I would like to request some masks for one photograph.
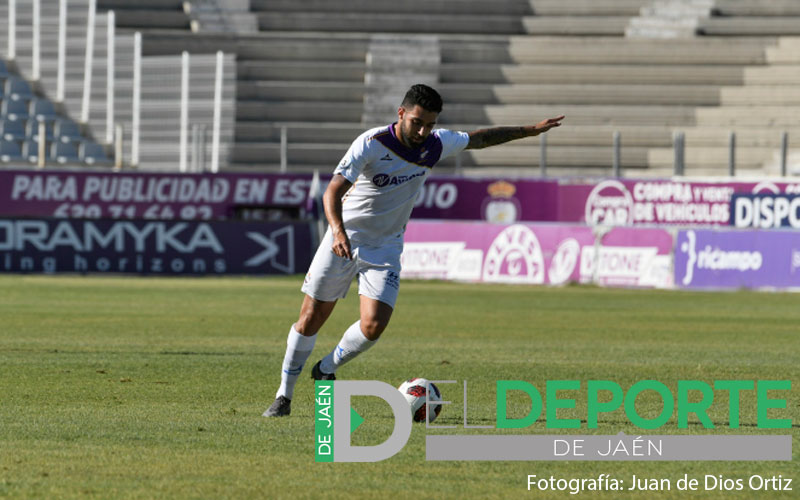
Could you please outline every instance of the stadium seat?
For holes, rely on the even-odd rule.
[[[53,134],[61,142],[77,142],[82,140],[82,134],[79,125],[73,121],[67,118],[58,118],[54,121]]]
[[[7,118],[14,120],[26,120],[29,116],[28,105],[28,101],[21,98],[13,99],[15,98],[8,98],[3,100],[2,105],[0,108],[0,113]]]
[[[55,142],[51,144],[50,157],[60,164],[64,164],[79,163],[80,161],[78,150],[74,143],[68,142],[69,143],[61,142]]]
[[[0,129],[2,133],[0,134],[5,141],[21,141],[26,137],[25,124],[25,120],[12,120],[4,117],[0,123]]]
[[[39,155],[39,142],[35,139],[29,138],[23,141],[22,148],[22,155],[28,162],[33,163],[37,163]],[[45,157],[47,160],[47,144],[45,141]]]
[[[92,166],[109,166],[113,164],[112,160],[107,156],[103,147],[99,144],[95,142],[87,140],[80,143],[79,150],[79,159],[86,164]]]
[[[47,141],[52,141],[54,138],[54,122],[51,120],[37,120],[32,118],[29,119],[25,128],[25,135],[26,137],[38,140],[39,130],[39,125],[42,121],[45,125],[45,136]]]
[[[23,158],[21,152],[20,146],[17,142],[13,141],[8,141],[4,139],[0,138],[0,161],[7,163],[14,161],[21,161]]]
[[[23,100],[27,101],[33,98],[34,95],[30,85],[24,78],[14,75],[9,75],[5,82],[5,94],[13,100]]]
[[[0,79],[5,80],[10,76],[10,73],[6,64],[4,60],[0,59]]]
[[[47,98],[34,97],[29,104],[29,116],[37,120],[53,121],[56,117],[56,112],[54,104]]]

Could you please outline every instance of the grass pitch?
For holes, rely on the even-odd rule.
[[[797,498],[798,445],[800,358],[800,296],[795,294],[674,292],[576,287],[557,288],[405,282],[391,325],[375,348],[339,371],[342,379],[381,380],[396,385],[413,375],[459,383],[440,387],[453,406],[445,408],[437,424],[459,426],[451,433],[462,433],[462,381],[469,380],[468,424],[491,425],[495,417],[495,380],[525,380],[543,390],[546,380],[614,380],[625,389],[640,379],[657,379],[674,390],[678,380],[792,380],[787,410],[770,410],[770,418],[792,418],[792,429],[770,430],[756,429],[755,397],[743,395],[740,430],[728,429],[727,398],[716,401],[709,414],[718,428],[706,430],[694,420],[688,429],[678,430],[674,418],[662,429],[644,434],[793,434],[793,461],[785,462],[425,462],[425,425],[415,425],[409,442],[400,453],[384,462],[316,464],[313,449],[313,385],[304,372],[295,394],[292,417],[266,420],[260,416],[275,396],[287,330],[298,314],[300,277],[260,279],[188,279],[0,276],[0,498],[370,498],[391,493],[395,498],[571,498],[570,491],[527,491],[527,477],[590,478],[605,473],[629,483],[631,476],[672,480],[671,490],[640,492],[583,492],[579,496],[614,498]],[[367,420],[352,436],[354,444],[377,444],[390,435],[392,423],[384,404],[362,397],[354,406]],[[793,478],[792,491],[703,491],[702,481],[705,474],[746,480],[754,475]],[[358,315],[355,288],[324,327],[309,364],[326,354]],[[542,421],[515,433],[643,434],[618,411],[603,416],[599,429],[547,430]],[[559,418],[586,418],[585,385],[574,410],[559,410]],[[701,479],[700,492],[676,491],[676,481],[686,474]],[[525,401],[515,400],[509,405],[511,417],[525,415]],[[643,413],[660,411],[658,404],[645,398],[639,402]]]

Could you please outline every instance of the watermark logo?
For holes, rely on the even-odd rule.
[[[384,460],[398,453],[405,445],[411,433],[412,421],[409,405],[401,393],[394,387],[386,383],[378,381],[316,381],[315,386],[315,458],[317,462],[374,462]],[[394,416],[394,428],[389,438],[381,444],[370,446],[351,446],[351,434],[365,420],[351,406],[352,396],[372,396],[382,399],[390,406]]]
[[[743,398],[754,399],[758,429],[791,429],[792,419],[769,414],[769,409],[788,410],[788,397],[775,395],[775,391],[791,391],[791,380],[716,380],[712,383],[696,380],[678,380],[676,390],[657,380],[640,380],[626,389],[611,380],[549,380],[541,389],[528,382],[519,380],[497,380],[496,385],[496,425],[467,425],[467,380],[464,380],[464,430],[482,429],[481,434],[426,434],[426,461],[469,460],[494,461],[519,460],[712,460],[717,461],[792,460],[792,435],[699,435],[695,433],[684,435],[596,435],[520,434],[492,433],[486,429],[527,429],[541,420],[546,429],[596,429],[606,414],[622,409],[629,424],[641,429],[653,430],[671,426],[675,416],[677,429],[689,429],[690,414],[695,416],[704,429],[715,429],[717,425],[711,419],[714,403],[727,406],[726,428],[739,429]],[[388,459],[401,451],[408,441],[412,428],[412,417],[409,405],[397,389],[381,381],[317,381],[315,385],[315,458],[317,462],[373,462]],[[353,396],[372,396],[383,400],[391,408],[394,420],[392,434],[381,444],[369,446],[353,446],[350,435],[366,420],[350,406]],[[644,394],[661,399],[661,409],[656,416],[651,412],[641,413],[635,402]],[[585,413],[569,418],[558,415],[558,409],[585,408]],[[455,425],[432,425],[428,421],[424,429],[454,429]],[[426,400],[426,404],[452,404],[454,401]],[[523,416],[519,412],[526,401],[529,408]],[[437,380],[430,383],[453,384],[458,382]],[[584,404],[578,404],[578,397],[585,398]],[[513,417],[508,411],[515,408]]]

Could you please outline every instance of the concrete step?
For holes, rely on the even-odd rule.
[[[509,15],[529,15],[533,13],[531,2],[524,0],[496,0],[490,3],[480,0],[438,0],[434,2],[429,2],[425,0],[406,0],[399,2],[392,0],[306,0],[299,2],[292,0],[250,0],[250,10],[259,13],[296,13],[305,12],[337,14],[345,12],[379,14],[394,13],[417,14],[423,12],[427,15],[435,14],[442,15],[462,14],[477,15],[495,15],[499,12]],[[609,0],[599,3],[611,3]]]
[[[444,83],[527,83],[531,84],[562,83],[585,84],[589,83],[604,84],[652,84],[675,85],[741,85],[744,80],[744,69],[740,66],[697,66],[685,65],[665,66],[582,64],[540,64],[532,65],[478,64],[442,64],[440,70],[440,81]]]
[[[508,105],[527,104],[582,104],[601,105],[605,104],[650,105],[674,104],[681,105],[716,105],[720,102],[718,86],[710,85],[629,85],[565,83],[561,84],[517,84],[509,85],[443,84],[438,87],[446,103],[456,103]]]
[[[791,17],[714,17],[700,20],[698,26],[698,33],[708,36],[800,36],[800,15],[795,15]]]
[[[287,164],[309,164],[318,165],[326,171],[332,171],[347,151],[349,144],[308,144],[297,143],[288,145],[287,152]],[[280,144],[236,143],[232,149],[231,160],[234,163],[280,163],[281,159]]]
[[[137,0],[134,5],[136,9],[161,10],[178,10],[183,11],[184,7],[184,0]],[[123,10],[132,8],[132,3],[128,0],[98,0],[97,5],[98,9],[105,10]]]
[[[545,35],[574,36],[578,35],[587,36],[623,36],[629,20],[629,16],[592,16],[580,17],[558,16],[543,16],[541,17],[527,17],[523,19],[524,33],[540,36]]]
[[[253,61],[242,61],[237,64],[237,80],[266,80],[303,81],[354,82],[363,82],[367,64],[363,62],[329,62],[321,61],[310,64],[306,62],[278,61],[273,62]]]
[[[279,102],[255,101],[239,100],[236,104],[236,114],[237,120],[244,121],[260,120],[267,121],[291,121],[295,120],[310,121],[324,121],[328,120],[356,122],[360,121],[363,111],[362,106],[355,106],[350,103],[328,102],[318,102],[313,105],[303,101]]]
[[[537,122],[542,119],[562,114],[567,116],[569,123],[577,125],[639,125],[686,126],[694,124],[695,106],[661,106],[599,105],[538,105],[486,106],[458,104],[449,106],[440,116],[440,123],[488,123],[500,125],[516,125]]]
[[[796,47],[782,47],[767,47],[766,52],[767,62],[770,64],[779,64],[800,65],[800,50]]]
[[[780,37],[778,40],[778,48],[795,49],[800,49],[800,37],[792,37],[788,36],[786,37]]]
[[[800,107],[794,106],[727,106],[716,108],[696,108],[696,123],[700,126],[751,127],[755,128],[796,127],[798,122],[797,118],[800,114]]]
[[[800,87],[796,86],[745,86],[741,87],[723,87],[721,90],[721,101],[722,105],[734,105],[755,106],[759,105],[778,106],[800,106]]]
[[[236,143],[250,142],[271,143],[279,143],[281,139],[281,128],[285,126],[287,130],[287,139],[289,143],[338,143],[349,144],[366,129],[358,122],[343,123],[293,122],[255,122],[237,121],[235,128]]]
[[[536,0],[531,2],[533,10],[533,14],[539,16],[624,16],[629,17],[637,15],[641,7],[647,4],[651,0],[572,0],[568,1],[558,0]]]
[[[712,11],[714,15],[729,17],[768,17],[775,16],[779,17],[800,16],[800,4],[795,0],[751,0],[747,1],[737,0],[715,0]]]
[[[705,65],[761,65],[766,63],[764,49],[771,41],[759,39],[726,40],[703,38],[684,40],[672,40],[667,44],[660,40],[607,37],[528,37],[510,36],[507,41],[489,42],[484,40],[472,41],[452,41],[444,40],[440,41],[442,61],[448,63],[468,62],[473,63],[485,62],[502,63],[537,64],[553,63],[564,64],[601,64],[688,65],[692,64]]]
[[[754,67],[744,68],[744,76],[743,80],[746,85],[774,85],[778,86],[795,85],[800,84],[800,66],[788,65],[780,66]]]
[[[353,39],[346,38],[336,39],[317,37],[309,38],[288,35],[284,37],[272,36],[255,36],[223,37],[216,34],[198,33],[187,36],[183,33],[161,31],[149,32],[147,37],[143,37],[143,54],[148,55],[165,55],[178,54],[185,50],[193,54],[214,53],[218,50],[228,53],[236,53],[238,61],[253,60],[312,61],[365,61],[368,42],[367,38]]]
[[[349,102],[356,103],[360,107],[363,103],[365,86],[363,83],[347,82],[310,82],[298,81],[294,82],[280,81],[248,81],[237,81],[237,99],[244,100],[283,101],[307,101],[311,102],[335,100],[341,102]]]
[[[262,12],[257,14],[260,30],[265,31],[285,30],[292,31],[368,32],[373,33],[409,33],[409,26],[413,26],[413,33],[472,33],[495,34],[519,34],[526,33],[522,19],[518,16],[492,15],[475,16],[467,15],[431,15],[384,13],[377,14],[365,13],[320,13],[314,12],[288,13]]]
[[[164,10],[128,9],[115,10],[116,24],[118,28],[164,29],[173,29],[186,30],[188,35],[190,28],[190,17],[182,11]]]
[[[537,0],[533,2],[526,0],[497,0],[490,2],[479,0],[438,0],[434,3],[423,0],[407,0],[400,2],[389,0],[308,0],[301,2],[289,0],[251,0],[251,10],[258,12],[326,12],[335,13],[344,11],[378,13],[404,13],[415,14],[419,12],[430,14],[451,14],[458,13],[474,15],[483,14],[489,15],[501,12],[508,15],[573,16],[588,16],[607,15],[630,16],[638,14],[640,7],[647,4],[650,0],[571,0],[566,2],[561,0]]]
[[[671,104],[715,105],[720,103],[719,87],[710,85],[649,85],[559,84],[543,85],[525,84],[503,85],[468,84],[443,84],[436,87],[446,103],[485,104],[601,104]],[[362,104],[367,86],[351,82],[320,82],[240,81],[237,85],[237,98],[247,100],[288,101],[322,101],[333,100]]]
[[[729,149],[725,147],[691,147],[687,146],[685,152],[685,164],[687,168],[707,168],[718,169],[720,173],[729,171]],[[760,169],[778,159],[779,151],[772,149],[749,147],[737,147],[735,153],[735,169]],[[661,168],[674,165],[674,151],[670,148],[653,148],[648,151],[647,158],[647,164],[652,167]]]

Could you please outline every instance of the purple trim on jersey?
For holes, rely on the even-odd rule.
[[[406,161],[424,167],[431,168],[440,160],[443,150],[442,140],[435,133],[431,133],[423,144],[418,149],[409,149],[395,136],[395,123],[388,127],[390,134],[380,133],[374,136],[373,139],[377,140],[387,148]]]

